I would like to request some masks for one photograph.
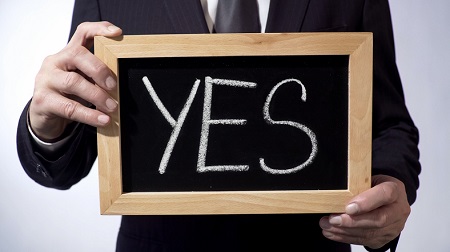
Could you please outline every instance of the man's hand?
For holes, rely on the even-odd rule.
[[[323,235],[329,239],[340,242],[362,245],[375,249],[380,248],[398,236],[403,229],[411,210],[403,183],[397,179],[389,176],[382,175],[378,175],[373,177],[372,181],[373,187],[353,198],[347,206],[344,214],[337,215],[333,214],[329,216],[323,217],[320,221]]]
[[[106,113],[113,112],[117,107],[117,102],[106,92],[116,88],[116,79],[107,66],[88,50],[93,46],[94,35],[113,37],[121,35],[122,30],[108,22],[96,22],[94,23],[83,23],[79,25],[72,38],[64,49],[54,55],[48,56],[44,61],[36,77],[33,98],[30,105],[29,113],[30,125],[36,136],[45,141],[51,141],[59,137],[70,122],[76,121],[98,127],[107,125],[111,119]],[[98,110],[89,108],[90,104],[94,105]]]

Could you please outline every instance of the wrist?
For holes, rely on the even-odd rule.
[[[50,140],[44,139],[38,136],[37,135],[33,130],[31,126],[29,115],[28,111],[27,118],[27,124],[28,130],[33,139],[40,151],[44,152],[45,154],[49,154],[54,153],[63,147],[67,143],[78,127],[80,123],[74,122],[68,124],[62,134],[58,137]]]

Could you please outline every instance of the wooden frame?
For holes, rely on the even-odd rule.
[[[373,39],[371,33],[282,33],[278,34],[222,34],[126,36],[115,38],[95,37],[95,54],[118,76],[118,58],[222,56],[245,55],[251,56],[262,55],[349,55],[348,154],[348,188],[344,190],[305,190],[267,191],[230,191],[208,192],[140,192],[122,193],[120,135],[120,101],[118,111],[112,114],[112,122],[107,128],[98,128],[98,160],[101,214],[138,215],[207,214],[255,214],[278,213],[333,213],[344,212],[345,206],[351,198],[370,187],[371,179],[372,83],[372,49]],[[119,94],[116,90],[110,94],[119,101]]]

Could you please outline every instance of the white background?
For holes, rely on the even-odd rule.
[[[0,0],[0,102],[2,110],[0,124],[0,137],[2,144],[0,151],[0,251],[63,251],[67,252],[76,251],[92,252],[105,251],[114,251],[116,237],[120,219],[118,216],[103,216],[99,215],[98,182],[97,168],[95,164],[89,176],[70,190],[62,191],[45,188],[34,183],[23,171],[17,157],[15,138],[18,119],[23,107],[31,96],[34,84],[34,78],[45,56],[55,53],[65,46],[68,37],[73,1],[53,0]],[[398,0],[391,3],[398,63],[404,86],[407,104],[421,134],[420,146],[423,171],[420,176],[421,186],[418,192],[418,200],[414,205],[398,247],[398,252],[421,252],[425,251],[442,252],[450,252],[450,182],[450,152],[450,62],[450,0],[421,1],[417,0]],[[359,246],[354,246],[354,251],[366,251]]]

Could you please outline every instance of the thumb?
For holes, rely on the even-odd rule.
[[[354,197],[346,207],[345,212],[350,215],[357,215],[369,212],[374,210],[384,205],[390,204],[395,201],[399,197],[397,179],[387,176],[383,176],[379,175],[379,176],[373,178],[373,182],[374,186],[367,190]]]

